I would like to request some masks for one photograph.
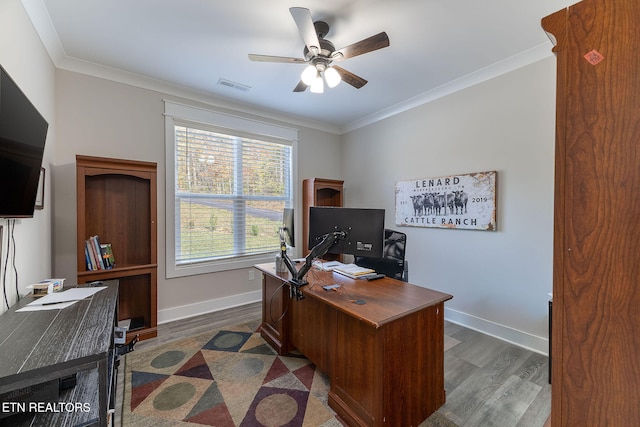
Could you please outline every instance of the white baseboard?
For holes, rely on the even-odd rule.
[[[257,290],[251,292],[215,299],[177,307],[174,307],[162,310],[158,310],[158,324],[162,324],[195,316],[222,310],[260,301],[262,300],[262,290]]]
[[[548,356],[549,348],[549,339],[537,336],[480,318],[445,307],[445,320],[494,337],[513,344]]]

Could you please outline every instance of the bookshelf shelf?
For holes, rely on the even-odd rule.
[[[78,284],[101,280],[118,279],[120,284],[119,295],[119,319],[144,318],[144,328],[133,332],[140,335],[140,340],[157,336],[157,164],[148,162],[76,155],[77,202],[77,272]],[[98,236],[101,243],[111,245],[116,265],[111,269],[88,270],[85,254],[85,241],[93,236]]]
[[[112,278],[129,276],[138,274],[142,271],[157,269],[157,264],[148,264],[146,265],[137,265],[117,267],[107,270],[81,271],[78,272],[78,277],[81,277],[87,281],[103,280],[107,280]]]

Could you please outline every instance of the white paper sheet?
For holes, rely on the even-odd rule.
[[[16,310],[16,312],[28,312],[37,311],[54,310],[67,308],[77,302],[77,301],[71,301],[41,305],[27,305],[20,309]]]
[[[73,288],[60,292],[55,292],[44,296],[31,302],[26,306],[45,306],[65,302],[73,302],[87,298],[106,288],[103,286],[101,287],[91,287]]]

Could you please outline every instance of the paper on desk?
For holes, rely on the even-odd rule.
[[[100,291],[107,288],[104,286],[100,287],[93,287],[71,288],[65,291],[48,294],[31,302],[26,306],[45,306],[51,304],[81,300],[91,296]]]
[[[337,261],[329,261],[325,262],[321,261],[317,260],[319,261],[314,261],[313,264],[317,269],[324,271],[331,271],[339,267],[343,267],[346,265],[341,262]]]
[[[44,305],[27,305],[20,309],[16,310],[16,312],[28,312],[37,311],[54,310],[67,308],[77,302],[77,301],[70,301],[55,303]]]

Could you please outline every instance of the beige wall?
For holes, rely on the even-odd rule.
[[[55,69],[19,0],[1,0],[0,5],[0,63],[47,121],[49,125],[43,162],[46,171],[44,206],[44,210],[36,210],[33,218],[17,220],[13,236],[15,243],[15,272],[13,268],[12,256],[9,259],[5,287],[10,306],[17,300],[16,287],[16,273],[19,294],[24,295],[30,291],[26,286],[50,277],[52,273],[52,208],[55,203],[51,196],[51,189],[55,183],[51,171],[51,164],[56,148],[55,132],[54,87]],[[3,228],[2,258],[0,265],[4,269],[8,235],[7,220],[0,220],[0,224]],[[3,294],[0,298],[0,313],[6,310]]]
[[[171,99],[194,106],[203,104],[162,93],[59,69],[56,79],[57,138],[62,142],[56,154],[56,174],[59,182],[54,195],[57,202],[55,229],[55,273],[74,278],[76,269],[76,236],[75,154],[132,159],[156,162],[158,167],[158,305],[160,322],[234,305],[259,298],[260,278],[251,268],[172,279],[165,279],[165,164],[164,108],[163,99]],[[297,200],[299,201],[300,183],[302,179],[315,176],[341,179],[342,168],[339,160],[341,151],[339,137],[334,134],[288,124],[299,129],[299,151]]]
[[[552,249],[553,225],[555,91],[555,59],[551,57],[350,133],[343,137],[344,174],[350,205],[386,208],[388,227],[399,229],[408,235],[407,255],[411,282],[450,293],[455,297],[446,304],[447,318],[543,352],[547,352],[548,320],[547,311],[548,293],[552,291]],[[399,181],[485,171],[498,171],[497,232],[397,227],[394,218],[395,203],[394,186]]]

